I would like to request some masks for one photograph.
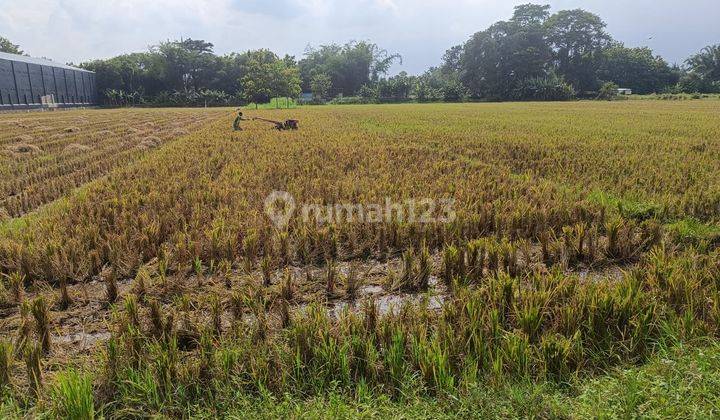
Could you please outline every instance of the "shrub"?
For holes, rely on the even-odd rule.
[[[575,92],[572,86],[564,81],[562,78],[555,75],[550,76],[525,79],[519,85],[513,92],[513,98],[517,100],[550,101],[564,101],[573,99],[575,96]]]
[[[599,91],[597,99],[602,100],[613,100],[618,98],[618,92],[619,86],[612,82],[605,82],[601,87]]]

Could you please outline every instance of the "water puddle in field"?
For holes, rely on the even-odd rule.
[[[632,269],[632,266],[622,267],[614,266],[598,269],[584,269],[574,273],[578,276],[581,281],[586,282],[612,282],[620,280],[624,277],[625,273]]]
[[[108,341],[111,337],[111,333],[107,332],[98,332],[92,333],[78,332],[80,333],[67,334],[54,337],[54,341],[59,344],[70,344],[78,346],[81,349],[85,349],[93,347],[98,341]]]
[[[441,309],[446,297],[442,295],[404,295],[392,294],[370,297],[378,309],[379,315],[393,314],[397,314],[405,304],[419,305],[424,303],[429,310],[437,310]],[[346,310],[354,312],[362,312],[364,299],[360,299],[353,302],[339,302],[334,304],[328,311],[331,316],[337,318]]]

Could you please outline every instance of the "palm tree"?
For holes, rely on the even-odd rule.
[[[706,47],[699,53],[689,58],[686,63],[692,73],[696,74],[707,81],[720,81],[720,44],[719,44]]]

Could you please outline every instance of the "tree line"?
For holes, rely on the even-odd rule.
[[[338,103],[424,101],[501,100],[563,100],[579,97],[595,97],[613,94],[618,87],[630,88],[636,93],[720,93],[720,45],[709,46],[686,60],[682,66],[669,64],[648,47],[628,48],[606,32],[606,24],[599,16],[581,9],[559,11],[553,14],[547,5],[525,4],[516,7],[510,20],[498,22],[471,36],[467,42],[448,48],[440,64],[415,77],[404,72],[388,77],[391,66],[403,58],[368,41],[333,44],[307,49],[301,59],[288,55],[280,56],[266,49],[220,55],[214,53],[213,44],[202,40],[186,39],[162,42],[142,52],[82,63],[81,67],[95,72],[100,95],[104,103],[112,105],[143,104],[190,106],[266,103],[277,97],[297,98],[302,92],[311,93],[314,102],[334,101]],[[0,36],[0,50],[13,53],[23,53],[18,46]]]

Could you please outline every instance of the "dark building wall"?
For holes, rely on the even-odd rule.
[[[67,103],[71,104],[75,104],[80,102],[79,97],[78,87],[76,81],[75,75],[75,71],[67,69],[64,69],[65,76],[68,90],[68,97]]]
[[[41,97],[45,95],[44,82],[42,74],[41,66],[36,64],[28,64],[29,76],[30,83],[32,94],[32,99],[31,103],[40,104],[41,102]]]
[[[9,106],[18,103],[17,95],[11,62],[6,60],[0,60],[0,95],[2,99],[0,103],[5,106]]]
[[[27,105],[33,103],[32,98],[32,94],[28,71],[27,63],[17,62],[11,62],[14,69],[15,79],[19,97],[19,104],[23,104]]]
[[[89,73],[81,73],[86,97],[86,102],[94,103],[94,98],[92,94],[93,91],[91,82],[91,78],[93,75]]]
[[[48,66],[42,66],[41,69],[44,83],[44,87],[47,95],[53,94],[58,98],[57,89],[53,73],[53,68]]]
[[[97,98],[94,73],[19,61],[0,59],[0,109],[14,108],[37,107],[41,106],[41,97],[47,95],[54,94],[56,103],[68,106],[96,103]]]
[[[76,102],[79,103],[86,103],[85,96],[85,91],[82,79],[82,75],[81,72],[73,72],[77,94],[76,98]]]
[[[56,102],[61,103],[66,103],[66,99],[68,95],[65,82],[64,74],[64,70],[59,68],[53,68],[54,77],[55,79],[58,92],[56,96]]]

